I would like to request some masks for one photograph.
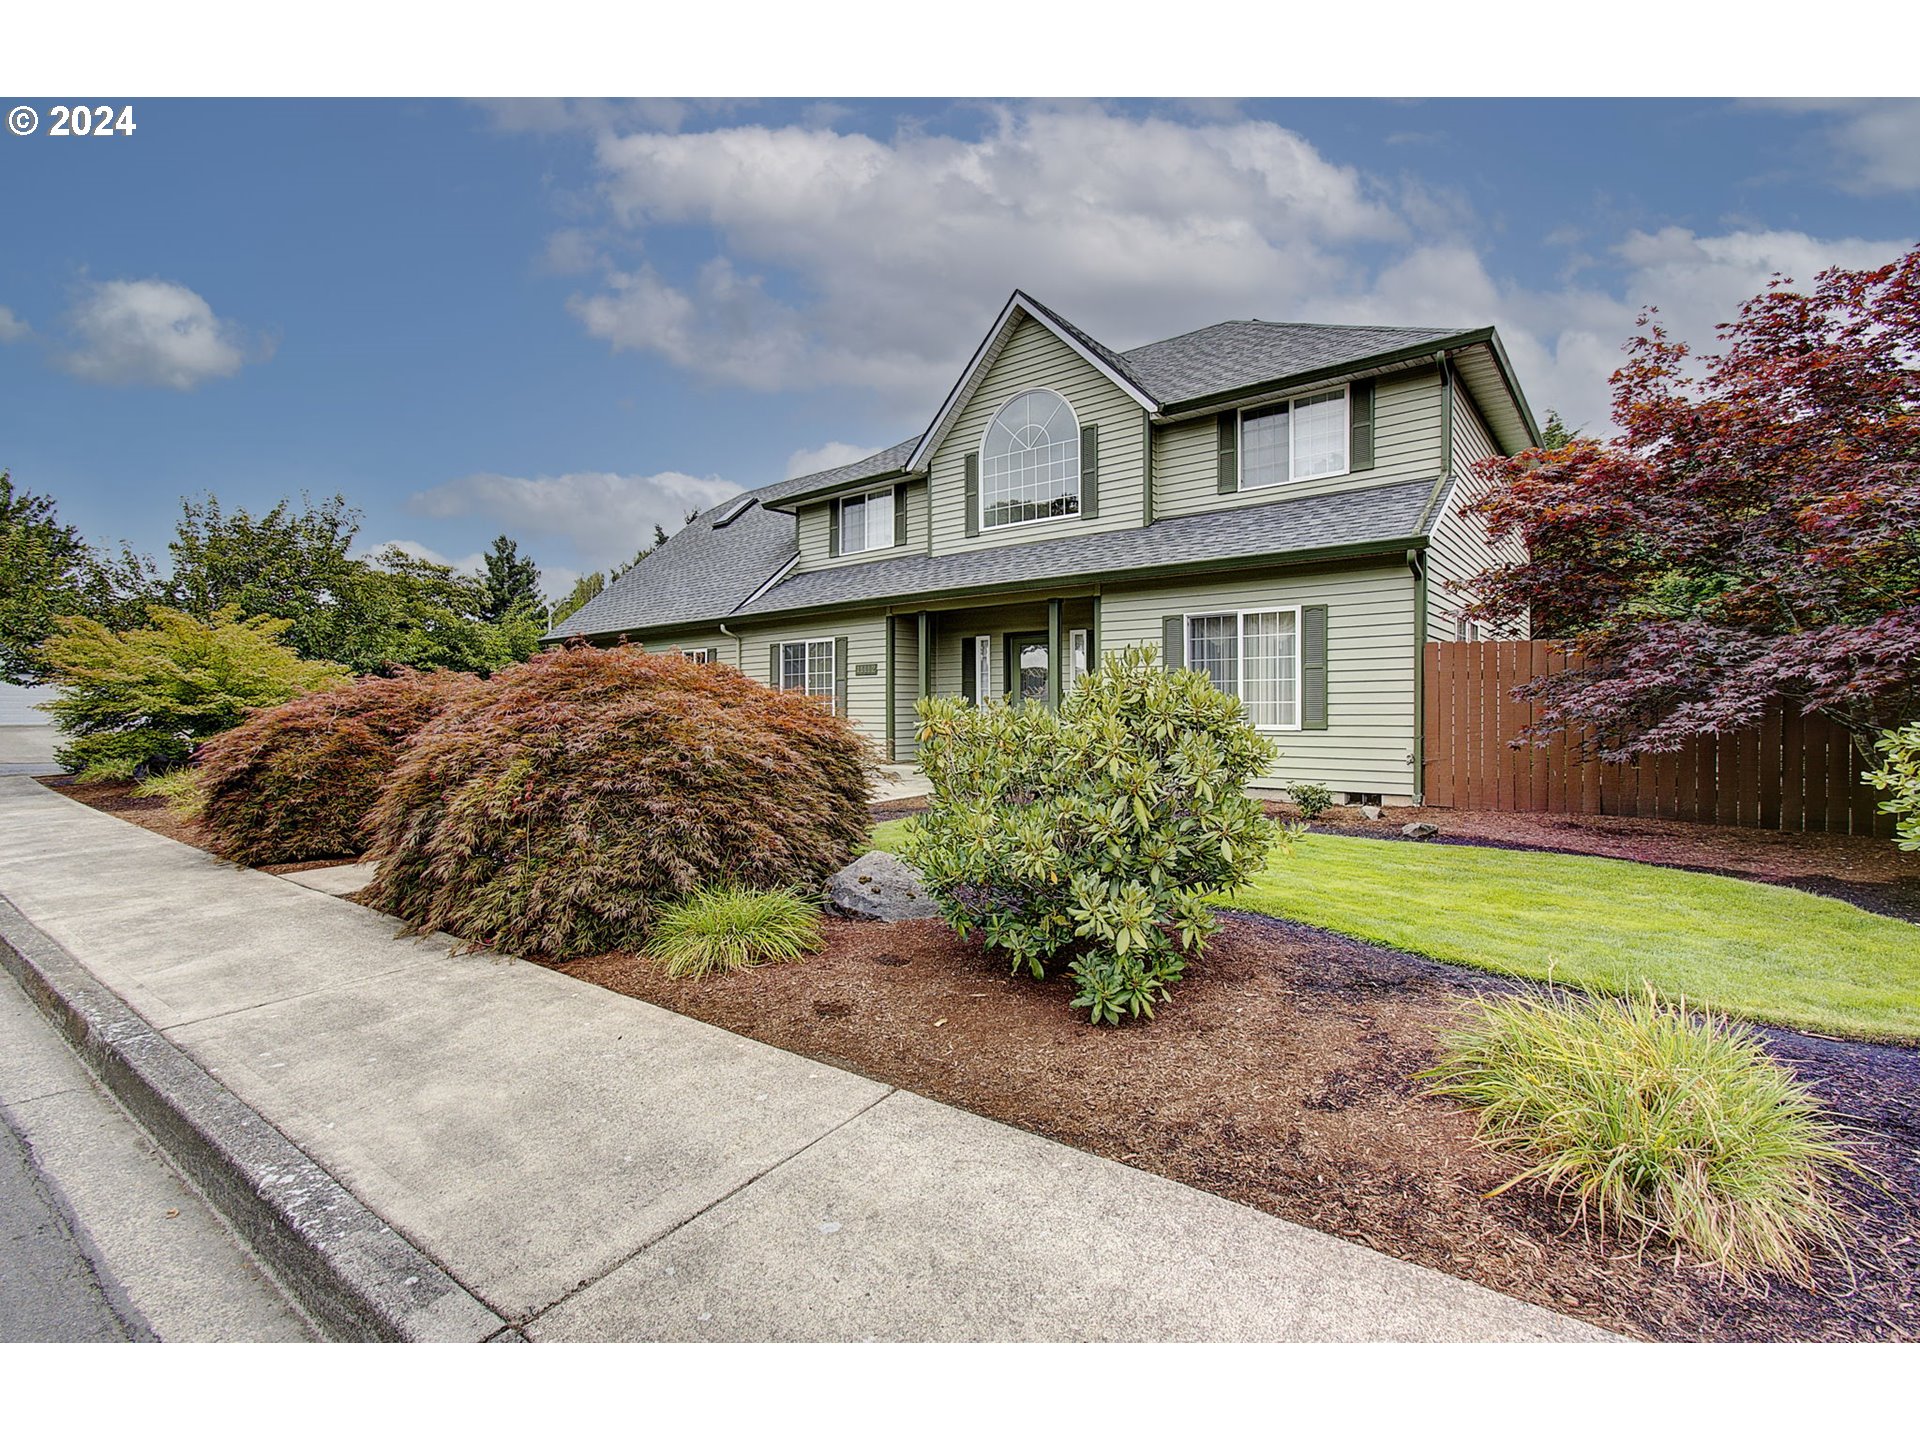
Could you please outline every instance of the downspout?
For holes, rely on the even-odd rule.
[[[1413,772],[1412,794],[1415,806],[1424,805],[1424,779],[1426,726],[1424,680],[1424,652],[1427,641],[1428,615],[1428,575],[1423,552],[1411,548],[1407,553],[1407,562],[1414,581],[1414,676],[1414,749],[1411,757]]]
[[[742,638],[729,630],[724,622],[720,622],[718,628],[720,633],[734,642],[736,651],[734,668],[744,673],[743,655],[742,648],[743,642]]]

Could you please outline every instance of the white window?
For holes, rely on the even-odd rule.
[[[1299,728],[1299,608],[1186,616],[1187,666],[1206,672],[1218,689],[1241,700],[1251,722],[1260,729],[1292,729]]]
[[[835,698],[835,645],[831,638],[783,643],[781,649],[781,688],[785,690],[800,690],[809,695],[824,698],[831,708]]]
[[[839,546],[841,554],[854,554],[869,550],[894,547],[895,541],[894,492],[889,488],[841,501],[840,509],[840,537]]]
[[[682,653],[685,659],[698,664],[712,664],[716,662],[717,652],[713,647],[684,649]]]
[[[992,641],[990,636],[981,635],[975,638],[975,691],[976,703],[983,704],[993,695],[992,672]]]
[[[1068,632],[1068,655],[1067,686],[1069,690],[1090,673],[1090,632],[1086,629],[1073,629]]]
[[[994,528],[1077,514],[1080,508],[1080,450],[1078,418],[1065,398],[1048,389],[1029,389],[1005,403],[989,423],[980,450],[980,528]]]
[[[1348,392],[1344,389],[1242,412],[1241,423],[1241,488],[1247,489],[1280,484],[1287,481],[1345,474],[1349,467]]]

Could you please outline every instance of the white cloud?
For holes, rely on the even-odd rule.
[[[1801,100],[1768,102],[1772,107],[1832,116],[1822,135],[1840,165],[1833,177],[1842,188],[1862,194],[1920,190],[1920,99],[1895,99]]]
[[[471,574],[481,572],[484,568],[483,555],[477,551],[460,558],[450,557],[424,543],[409,539],[398,539],[355,547],[354,558],[371,560],[389,548],[396,549],[415,559],[447,566],[460,573]]]
[[[1032,290],[1115,344],[1134,344],[1240,312],[1257,296],[1262,314],[1282,315],[1356,279],[1350,248],[1406,235],[1385,191],[1280,126],[1256,121],[1192,124],[1117,116],[1092,106],[1002,108],[985,135],[970,141],[905,129],[888,141],[818,128],[739,126],[693,133],[605,135],[596,146],[611,217],[635,234],[657,225],[707,225],[721,233],[716,255],[683,280],[646,265],[610,268],[605,286],[570,303],[588,331],[619,348],[651,351],[688,370],[739,385],[773,390],[844,382],[922,400],[943,388],[999,303],[1016,285]]]
[[[883,447],[858,445],[839,441],[831,441],[819,446],[795,451],[787,459],[786,478],[794,478],[850,464],[874,454]]]
[[[94,383],[148,385],[186,391],[210,379],[232,376],[251,358],[265,358],[264,349],[250,357],[250,341],[241,329],[217,317],[206,300],[189,288],[172,282],[150,279],[96,282],[88,285],[66,318],[72,341],[59,357],[61,365],[78,378]]]
[[[837,383],[871,390],[904,425],[926,419],[1009,290],[1024,287],[1118,349],[1228,318],[1499,327],[1531,399],[1593,429],[1607,426],[1609,377],[1643,305],[1658,304],[1674,332],[1711,349],[1714,328],[1780,269],[1806,284],[1827,264],[1883,264],[1910,241],[1821,237],[1728,220],[1718,235],[1669,227],[1608,236],[1561,225],[1548,243],[1582,246],[1565,260],[1558,288],[1521,285],[1492,273],[1477,240],[1485,223],[1464,194],[1332,163],[1297,133],[1235,114],[1135,117],[1077,104],[998,107],[985,134],[966,140],[906,127],[886,140],[816,128],[739,125],[696,132],[601,134],[596,146],[609,234],[643,244],[653,227],[711,230],[711,252],[681,271],[650,249],[647,262],[601,259],[603,283],[568,302],[588,332],[618,349],[652,353],[691,373],[747,388],[787,391]]]
[[[30,325],[24,320],[15,315],[8,307],[0,306],[0,344],[7,344],[24,340],[32,333]]]
[[[659,523],[671,533],[682,525],[687,509],[705,509],[742,490],[740,486],[717,477],[696,477],[672,471],[642,476],[592,472],[525,478],[483,473],[449,481],[409,497],[408,508],[414,514],[437,520],[481,516],[527,544],[545,537],[569,542],[587,569],[628,561]]]

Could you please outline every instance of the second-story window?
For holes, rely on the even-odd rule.
[[[1349,468],[1348,394],[1344,389],[1244,411],[1241,424],[1242,489],[1257,488],[1293,480],[1344,474]]]
[[[1065,398],[1047,389],[1031,389],[1014,396],[992,417],[982,443],[980,465],[980,525],[984,529],[1077,514],[1080,508],[1080,436],[1076,414]]]
[[[892,547],[895,543],[894,492],[887,489],[843,500],[840,507],[840,553],[844,555],[875,549]]]

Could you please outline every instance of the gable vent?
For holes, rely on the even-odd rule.
[[[727,526],[755,502],[755,498],[751,495],[737,497],[726,504],[711,520],[711,528],[718,529]]]

